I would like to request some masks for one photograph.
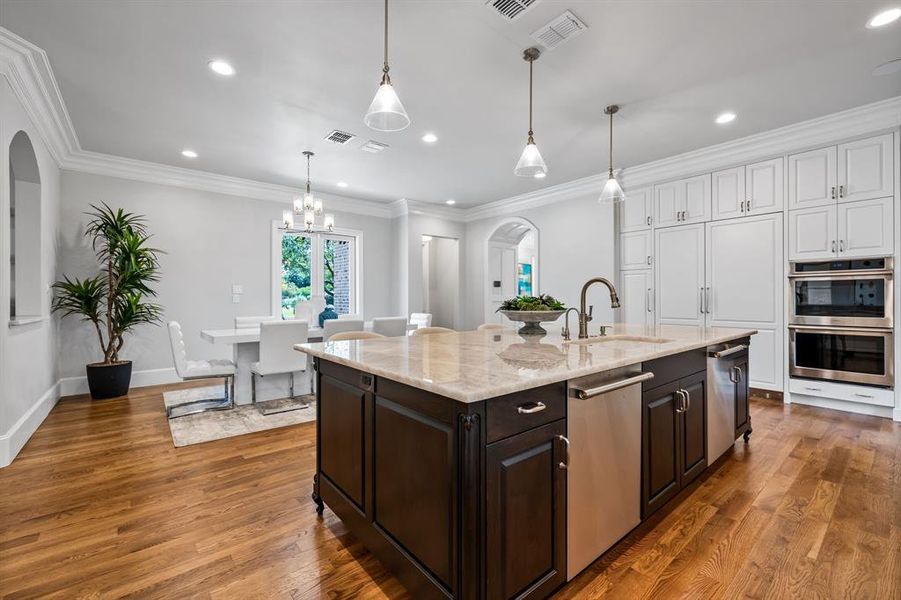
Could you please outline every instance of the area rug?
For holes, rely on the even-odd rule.
[[[306,396],[295,399],[282,399],[260,402],[253,406],[249,405],[238,406],[234,409],[209,411],[168,420],[171,434],[175,447],[181,447],[288,426],[315,420],[315,401],[313,396]],[[165,392],[163,395],[165,406],[170,407],[198,400],[221,397],[223,387],[215,386]],[[307,408],[289,409],[306,404]]]

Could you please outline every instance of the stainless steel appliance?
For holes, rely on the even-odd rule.
[[[569,381],[567,433],[570,444],[567,484],[567,580],[571,579],[640,523],[641,489],[641,383],[654,377],[653,373],[641,373],[641,365],[633,366]]]
[[[893,324],[893,257],[868,258],[821,262],[792,262],[789,277],[791,294],[789,324],[796,325],[867,327],[891,328]]]
[[[749,375],[737,363],[747,365],[749,346],[746,344],[730,345],[722,344],[708,348],[707,369],[708,390],[707,407],[707,439],[708,465],[712,464],[724,453],[733,446],[736,439],[736,409],[738,402],[736,397],[737,385]]]
[[[894,383],[893,330],[883,328],[821,327],[789,325],[789,371],[791,376],[891,387]]]

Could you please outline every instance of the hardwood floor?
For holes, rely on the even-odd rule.
[[[404,589],[346,530],[329,509],[319,521],[309,496],[315,449],[315,425],[311,423],[178,449],[173,448],[162,406],[161,388],[144,388],[125,400],[93,402],[83,397],[62,400],[10,467],[0,470],[0,597],[5,598],[344,598],[403,598]],[[826,598],[901,598],[901,426],[886,420],[755,399],[752,405],[754,432],[750,445],[737,444],[735,453],[712,475],[688,491],[679,507],[633,534],[560,591],[558,598],[803,597]]]

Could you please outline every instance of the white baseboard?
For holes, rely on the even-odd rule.
[[[157,385],[174,383],[182,381],[177,375],[174,368],[165,368],[161,369],[152,369],[140,371],[133,371],[131,381],[131,387],[136,388]],[[86,375],[79,377],[69,377],[60,379],[61,396],[67,396],[85,394],[89,392]]]
[[[0,468],[8,466],[44,420],[56,404],[60,397],[60,383],[57,382],[41,396],[28,412],[19,419],[7,432],[0,436]]]
[[[901,410],[888,407],[871,405],[834,399],[792,394],[788,403],[805,405],[847,412],[881,417],[886,418],[894,418],[894,420],[901,420]]]
[[[901,407],[898,407],[893,409],[892,417],[893,421],[897,422],[901,422]]]

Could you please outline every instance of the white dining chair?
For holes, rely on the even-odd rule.
[[[234,324],[235,329],[250,329],[259,327],[264,322],[276,321],[280,318],[273,316],[251,316],[247,317],[235,317]]]
[[[381,334],[386,337],[398,337],[407,335],[407,325],[408,321],[406,317],[401,316],[399,317],[386,317],[374,318],[372,321],[372,331]]]
[[[437,334],[452,333],[456,333],[455,330],[443,327],[439,327],[423,327],[412,331],[411,335],[414,336],[432,335]]]
[[[197,400],[166,408],[167,417],[171,419],[213,410],[221,410],[234,408],[234,378],[236,371],[236,363],[226,359],[196,360],[188,360],[181,325],[175,321],[169,321],[168,330],[174,365],[178,377],[185,381],[212,378],[224,378],[223,398],[218,398]]]
[[[306,370],[307,365],[306,354],[294,350],[294,344],[307,342],[309,325],[307,321],[286,320],[288,321],[265,321],[261,323],[259,354],[260,360],[251,364],[251,377],[252,403],[256,403],[256,378],[279,374],[290,374],[290,398],[294,399],[295,373]],[[306,408],[305,404],[287,409]]]
[[[362,320],[340,319],[328,319],[324,321],[322,337],[324,342],[330,340],[331,336],[337,333],[347,331],[364,331],[364,323]]]
[[[511,328],[503,324],[491,323],[484,323],[479,325],[477,329],[479,331],[506,330]]]
[[[339,320],[359,320],[360,316],[357,314],[339,314],[338,317]]]
[[[329,340],[330,341],[343,341],[354,340],[375,339],[387,337],[378,333],[366,331],[344,331],[333,334]]]
[[[432,322],[432,313],[412,313],[410,317],[410,324],[416,326],[416,328],[430,327]]]

